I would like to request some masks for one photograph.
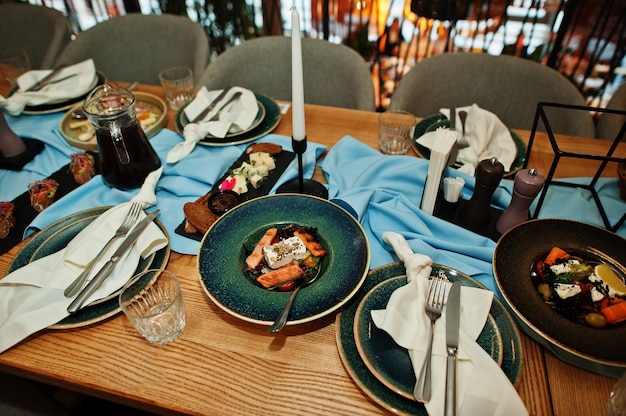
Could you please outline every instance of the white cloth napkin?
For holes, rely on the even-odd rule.
[[[196,143],[204,138],[209,134],[218,138],[224,138],[229,133],[235,133],[249,128],[255,120],[259,110],[257,99],[252,91],[239,87],[232,87],[224,98],[198,123],[190,123],[185,126],[183,132],[184,142],[177,144],[168,154],[167,163],[176,163],[188,155],[195,147]],[[224,90],[209,91],[203,86],[198,92],[195,99],[183,110],[190,121],[194,119]],[[239,97],[230,102],[228,101],[237,93],[242,93]],[[211,119],[219,113],[219,117],[215,120]]]
[[[515,160],[517,153],[516,146],[509,130],[496,115],[475,105],[456,108],[456,120],[460,120],[458,113],[465,110],[467,114],[465,125],[465,136],[462,135],[462,129],[457,121],[457,133],[458,153],[456,161],[462,163],[459,170],[473,177],[477,165],[485,159],[497,158],[503,165],[506,171],[510,171],[511,165]],[[435,141],[435,132],[429,132],[417,139],[418,144],[431,149]],[[450,119],[450,109],[442,108],[440,112]]]
[[[528,413],[516,390],[498,365],[475,341],[482,331],[490,309],[493,294],[489,291],[476,288],[462,287],[461,296],[461,321],[460,342],[458,352],[458,398],[459,414],[464,416],[511,415],[524,415]],[[425,255],[414,254],[402,235],[392,232],[385,232],[382,238],[391,245],[399,258],[406,267],[408,284],[394,291],[385,309],[370,312],[375,325],[389,333],[398,345],[408,349],[415,373],[419,375],[426,353],[430,322],[424,310],[428,288],[428,280],[431,273],[431,259]],[[432,396],[430,402],[425,405],[429,415],[440,415],[444,413],[446,362],[446,346],[445,333],[446,315],[445,310],[435,325],[432,364]]]
[[[146,209],[152,206],[156,205],[157,201],[155,190],[157,184],[160,178],[163,171],[163,165],[161,167],[152,172],[147,176],[138,193],[131,200],[131,202],[137,202],[141,203],[143,208]]]
[[[11,273],[0,281],[0,353],[34,333],[58,322],[68,316],[67,308],[73,300],[64,296],[64,290],[80,273],[112,236],[130,209],[130,202],[112,208],[101,215],[80,232],[64,249],[35,261]],[[86,304],[105,297],[116,291],[126,283],[133,274],[141,257],[145,257],[167,245],[167,238],[156,224],[152,223],[142,233],[135,244],[123,257],[110,275],[96,292],[87,300]],[[109,252],[95,265],[95,271],[100,269],[124,239],[119,239]],[[140,219],[146,217],[142,212]]]
[[[49,84],[38,91],[24,92],[19,92],[32,86],[49,74],[53,70],[35,70],[29,71],[21,75],[17,80],[19,88],[13,95],[8,98],[0,97],[0,106],[5,107],[8,113],[14,116],[20,115],[26,106],[34,106],[63,101],[78,97],[88,92],[93,83],[96,76],[96,70],[92,58],[79,63],[64,68],[58,72],[54,79],[60,79],[75,74],[77,75],[67,79],[56,83]]]

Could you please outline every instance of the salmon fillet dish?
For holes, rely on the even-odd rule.
[[[290,290],[293,286],[293,282],[310,272],[316,272],[321,265],[321,259],[326,256],[327,252],[320,240],[316,228],[291,224],[286,226],[268,228],[258,241],[254,242],[254,247],[245,247],[247,256],[245,260],[247,271],[262,287],[269,289]]]

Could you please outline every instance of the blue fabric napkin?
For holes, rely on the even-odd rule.
[[[398,260],[392,248],[384,242],[382,237],[384,232],[393,231],[403,235],[414,252],[429,256],[433,261],[459,270],[474,278],[495,292],[495,283],[491,265],[495,242],[442,219],[425,213],[419,208],[428,168],[428,161],[410,156],[392,156],[383,154],[352,137],[346,136],[333,146],[321,164],[328,181],[329,197],[352,207],[365,231],[371,247],[371,267],[374,268]],[[555,186],[551,188],[539,217],[555,217],[577,219],[603,226],[594,204],[583,196],[586,192]],[[621,210],[621,216],[626,210],[626,203],[620,201],[616,185],[611,185],[615,180],[608,179],[602,186],[601,192],[613,207],[614,214]],[[512,180],[503,180],[493,196],[491,205],[503,210],[508,206],[512,193]],[[468,200],[474,192],[475,179],[448,167],[445,176],[461,177],[467,182],[461,196]],[[626,227],[622,227],[619,234],[626,235]],[[585,177],[579,180],[584,183]]]
[[[164,169],[156,188],[157,203],[154,209],[161,209],[160,218],[168,231],[172,250],[185,254],[197,255],[200,242],[177,234],[173,231],[184,220],[183,207],[185,203],[194,201],[209,191],[215,183],[241,155],[250,143],[233,146],[216,147],[204,146],[197,146],[191,154],[177,164],[169,164],[165,162],[167,154],[174,145],[182,141],[181,135],[164,128],[149,140],[162,161]],[[74,212],[100,206],[116,205],[130,200],[140,190],[124,191],[106,186],[98,174],[92,179],[53,204],[36,217],[26,230],[25,237]],[[312,177],[315,166],[315,161],[325,150],[324,146],[309,142],[307,150],[303,157],[305,168],[304,177]],[[257,140],[257,142],[271,142],[281,145],[286,150],[291,151],[291,138],[283,136],[271,134]],[[279,185],[289,180],[297,178],[297,158],[295,158],[270,193],[274,193]]]
[[[36,139],[44,143],[45,149],[37,155],[19,171],[0,170],[0,201],[11,201],[24,192],[28,190],[28,184],[46,178],[65,165],[69,163],[71,154],[80,150],[69,145],[59,132],[59,125],[61,118],[59,114],[33,115],[23,115],[19,117],[14,117],[4,113],[7,123],[15,133],[21,137]]]

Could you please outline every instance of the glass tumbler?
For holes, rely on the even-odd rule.
[[[410,146],[416,123],[416,118],[409,112],[398,110],[389,110],[382,113],[379,117],[379,146],[382,153],[394,155],[406,154]]]
[[[119,296],[119,303],[122,310],[139,333],[149,342],[153,344],[166,344],[178,338],[182,333],[185,327],[186,321],[185,309],[178,279],[176,275],[170,271],[159,269],[149,269],[131,278],[122,290]]]

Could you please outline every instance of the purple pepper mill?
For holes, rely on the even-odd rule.
[[[484,227],[488,225],[491,219],[490,207],[491,203],[491,197],[502,179],[504,172],[504,166],[495,158],[482,160],[476,168],[475,174],[476,178],[476,183],[473,195],[460,213],[460,218],[463,223],[469,227],[476,229]]]
[[[497,221],[496,228],[499,233],[503,234],[511,228],[529,219],[529,207],[543,187],[545,180],[544,176],[535,169],[521,169],[516,175],[514,180],[513,193],[510,204]]]

